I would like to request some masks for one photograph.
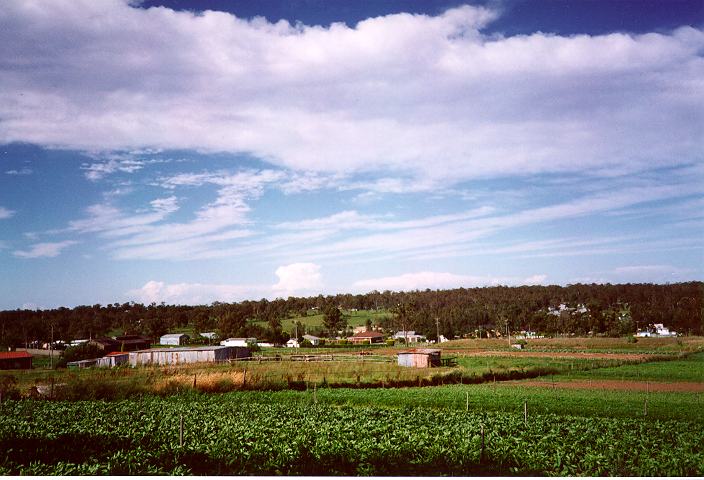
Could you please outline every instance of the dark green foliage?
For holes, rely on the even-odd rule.
[[[64,368],[68,362],[97,358],[104,356],[105,352],[94,344],[86,343],[73,347],[67,348],[63,353],[57,364],[57,368]]]

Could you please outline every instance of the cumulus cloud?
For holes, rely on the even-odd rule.
[[[280,280],[272,287],[274,292],[288,296],[295,294],[303,294],[316,292],[319,293],[322,288],[322,276],[320,272],[320,266],[313,263],[295,263],[278,267],[275,273]]]
[[[352,285],[359,291],[383,290],[404,291],[427,289],[444,289],[464,287],[472,287],[506,285],[529,285],[542,284],[547,279],[547,275],[536,275],[523,279],[516,277],[500,277],[464,275],[442,272],[423,271],[423,272],[408,273],[394,276],[360,280]]]
[[[139,289],[130,290],[127,294],[129,298],[135,301],[147,304],[153,303],[182,304],[187,305],[208,304],[216,301],[231,302],[254,298],[260,298],[267,295],[269,289],[265,286],[249,285],[182,283],[168,284],[164,282],[151,280]]]
[[[335,172],[403,171],[418,189],[474,178],[555,171],[570,172],[588,170],[604,174],[626,173],[699,157],[702,132],[698,105],[704,101],[703,31],[687,26],[664,33],[560,36],[540,33],[509,37],[483,34],[482,29],[499,14],[489,8],[462,6],[436,16],[399,14],[367,19],[352,28],[340,23],[325,27],[271,23],[261,18],[244,20],[222,12],[178,12],[165,8],[138,9],[125,0],[91,1],[58,0],[37,8],[22,0],[4,1],[0,19],[0,40],[3,71],[0,81],[0,142],[20,141],[87,150],[158,148],[243,152],[298,171]],[[86,176],[94,181],[114,171],[133,171],[141,167],[137,161],[110,160],[86,165]],[[290,192],[318,187],[322,177],[304,176],[289,185]],[[400,188],[396,180],[370,182],[380,190],[391,191]]]
[[[51,242],[39,243],[31,245],[29,249],[25,250],[17,250],[12,253],[17,257],[26,258],[57,257],[64,249],[79,242],[68,240],[60,242]]]

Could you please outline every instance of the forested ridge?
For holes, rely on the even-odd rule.
[[[653,324],[661,323],[673,330],[686,335],[704,335],[703,309],[704,281],[671,284],[579,284],[564,286],[540,286],[464,288],[402,292],[378,291],[356,295],[348,294],[228,303],[216,302],[210,305],[189,306],[129,303],[55,308],[47,310],[12,310],[0,312],[0,346],[21,346],[33,341],[49,341],[53,325],[53,338],[67,340],[96,337],[115,331],[133,334],[139,333],[155,338],[176,328],[192,326],[196,332],[217,331],[221,337],[238,336],[251,336],[276,342],[288,339],[291,332],[281,331],[282,319],[306,315],[313,307],[321,312],[333,307],[362,310],[384,309],[392,312],[380,325],[387,328],[414,330],[434,339],[437,331],[449,338],[493,329],[503,331],[508,327],[511,331],[530,330],[547,334],[603,334],[613,336],[629,334]]]

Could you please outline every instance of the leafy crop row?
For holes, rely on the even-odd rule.
[[[584,418],[537,414],[526,424],[520,414],[483,414],[421,408],[395,409],[321,405],[251,403],[230,395],[215,396],[154,398],[116,402],[71,402],[7,401],[0,409],[0,474],[62,475],[79,474],[153,474],[370,475],[507,474],[659,476],[664,475],[693,476],[704,475],[704,434],[698,424],[672,421]]]

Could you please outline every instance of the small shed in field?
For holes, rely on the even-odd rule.
[[[247,338],[228,338],[220,342],[220,345],[224,346],[235,347],[247,347],[250,345],[257,345],[257,339],[252,337]]]
[[[160,345],[173,345],[177,346],[185,344],[190,338],[188,335],[181,333],[173,333],[169,334],[165,334],[160,337]]]
[[[19,352],[15,351],[16,352],[0,352],[0,370],[15,369],[32,369],[32,355],[23,351]]]
[[[114,367],[125,364],[129,362],[129,353],[125,352],[111,352],[104,357],[98,358],[96,362],[96,366],[101,367]]]
[[[92,367],[96,365],[99,359],[93,358],[94,359],[89,359],[67,362],[66,366],[71,369],[80,369]]]
[[[251,356],[249,348],[245,347],[212,346],[208,347],[186,347],[142,350],[129,353],[129,362],[131,366],[150,365],[168,365],[209,362],[212,363],[225,361],[238,358],[246,358]]]
[[[415,349],[410,351],[398,352],[398,365],[401,366],[419,368],[425,368],[439,366],[441,365],[441,350],[437,349]]]

